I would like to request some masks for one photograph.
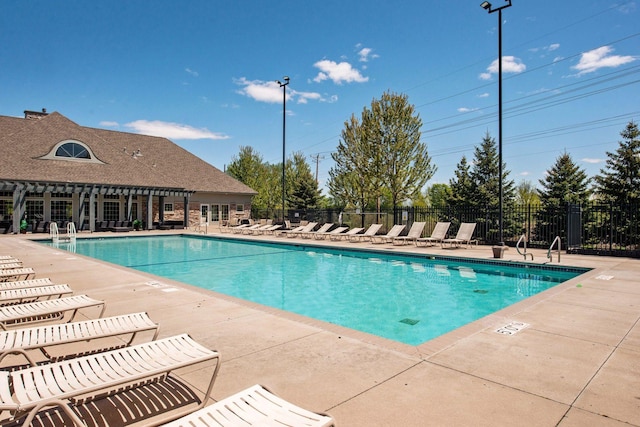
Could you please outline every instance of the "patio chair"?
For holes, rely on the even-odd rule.
[[[133,346],[17,370],[10,372],[0,370],[0,409],[10,411],[12,421],[27,415],[22,425],[30,425],[39,412],[48,408],[57,407],[70,417],[77,427],[85,425],[73,407],[77,404],[141,386],[155,380],[162,381],[175,370],[207,362],[215,362],[215,367],[204,396],[198,404],[196,410],[202,408],[209,399],[220,365],[219,353],[204,347],[193,340],[190,336],[183,334]],[[194,410],[190,405],[173,414],[168,414],[173,420]]]
[[[280,229],[284,227],[284,225],[282,224],[274,224],[276,225],[271,225],[266,228],[256,230],[255,229],[253,233],[254,235],[258,234],[261,235],[270,234],[274,234],[275,231]]]
[[[312,227],[312,229],[308,231],[304,231],[300,233],[300,237],[305,238],[311,238],[315,235],[319,233],[325,233],[329,231],[333,226],[335,224],[331,223],[324,223],[318,230],[314,231]]]
[[[40,352],[49,362],[80,355],[76,353],[65,352],[63,357],[54,357],[46,350],[50,347],[73,343],[77,343],[104,338],[130,335],[129,341],[120,341],[120,346],[108,348],[110,350],[131,345],[138,333],[147,331],[154,332],[152,340],[157,338],[159,331],[159,326],[149,318],[148,313],[141,312],[62,324],[56,324],[20,329],[14,329],[6,331],[0,331],[0,363],[9,355],[23,356],[32,367],[38,363],[29,354],[35,351]],[[82,354],[88,354],[88,349],[83,345],[81,349]]]
[[[275,232],[274,234],[276,237],[280,237],[285,236],[289,233],[294,233],[299,232],[305,229],[306,226],[301,226],[296,227],[292,229],[281,229]]]
[[[256,224],[256,225],[249,227],[245,228],[242,230],[242,234],[256,234],[271,227],[271,224]]]
[[[98,317],[102,317],[106,307],[105,301],[97,300],[91,298],[86,295],[77,295],[52,300],[38,301],[30,303],[12,305],[0,307],[0,329],[6,330],[8,326],[13,326],[20,324],[57,320],[63,320],[68,312],[71,312],[68,322],[72,322],[78,311],[82,309],[100,306],[102,307]]]
[[[382,224],[375,224],[375,223],[370,225],[368,229],[362,234],[354,234],[353,236],[349,236],[349,242],[359,242],[367,240],[371,241],[372,237],[376,235],[378,231],[382,228]]]
[[[304,226],[301,230],[297,231],[293,230],[289,232],[285,233],[286,237],[290,238],[298,236],[302,236],[303,233],[308,233],[312,231],[317,225],[319,223],[315,222],[309,222],[308,224]]]
[[[348,226],[344,226],[342,227],[338,227],[330,231],[324,232],[319,232],[313,233],[313,235],[314,239],[319,240],[325,240],[327,236],[331,237],[336,235],[340,235],[348,230]]]
[[[445,238],[451,223],[449,222],[437,222],[430,236],[416,239],[416,246],[420,246],[421,243],[424,243],[424,246],[433,245],[437,242],[442,242]]]
[[[31,302],[44,299],[51,299],[53,296],[59,298],[65,295],[73,293],[73,290],[66,284],[55,284],[51,285],[28,288],[18,288],[14,289],[0,290],[0,306],[8,304]]]
[[[53,283],[50,278],[41,278],[37,279],[34,279],[18,281],[6,282],[0,282],[0,290],[18,289],[23,288],[28,288],[53,285]]]
[[[262,385],[255,385],[246,389],[191,414],[164,425],[166,427],[248,426],[294,426],[327,427],[335,426],[334,420],[326,414],[312,412],[297,406],[279,397]]]
[[[426,224],[426,222],[414,222],[408,232],[407,236],[398,236],[393,238],[392,241],[393,245],[399,244],[403,244],[401,245],[408,244],[410,241],[415,243],[417,239],[421,237],[423,231]]]
[[[250,227],[251,227],[251,224],[247,223],[244,223],[237,226],[230,227],[231,232],[235,234],[238,234],[242,233],[243,229]]]
[[[401,224],[396,224],[388,231],[386,235],[379,235],[371,236],[371,243],[377,244],[380,243],[391,243],[396,236],[397,238],[406,226]]]
[[[330,235],[330,239],[335,241],[340,240],[348,239],[352,236],[357,235],[362,232],[365,228],[353,228],[343,233],[334,234]]]
[[[441,244],[444,249],[445,244],[450,244],[450,247],[458,247],[464,243],[467,247],[473,242],[478,243],[477,239],[472,238],[477,223],[461,223],[460,227],[457,233],[455,238],[443,239]]]
[[[22,261],[19,260],[15,258],[9,257],[5,258],[1,258],[0,261],[0,267],[2,267],[7,264],[18,264],[22,265]]]
[[[14,281],[22,279],[26,280],[32,277],[35,277],[35,271],[30,267],[28,268],[18,268],[0,269],[0,282],[9,281]]]
[[[0,263],[0,270],[12,269],[23,268],[22,262],[18,261],[13,261],[15,262]]]

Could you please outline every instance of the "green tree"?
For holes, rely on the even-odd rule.
[[[445,206],[452,197],[452,191],[450,186],[446,184],[442,183],[437,183],[432,185],[427,189],[426,193],[427,205],[430,206],[434,206],[438,207]]]
[[[537,190],[533,184],[529,181],[523,180],[516,186],[515,193],[515,199],[516,203],[523,205],[536,205],[540,203],[540,198]]]
[[[288,173],[290,185],[287,199],[290,208],[297,209],[312,209],[316,208],[320,199],[320,191],[317,183],[312,174],[311,169],[304,156],[300,151],[292,154],[290,173]]]
[[[360,197],[347,201],[357,206],[375,203],[378,208],[387,194],[392,207],[416,197],[435,171],[435,167],[431,163],[426,144],[420,141],[422,121],[408,101],[407,96],[385,92],[380,100],[374,99],[369,108],[364,107],[360,121],[353,115],[345,124],[337,150],[331,155],[336,164],[330,172],[330,181],[328,185],[333,198],[344,198],[356,195]],[[354,185],[358,188],[349,189],[338,188],[342,185]]]
[[[369,157],[365,151],[366,141],[361,124],[354,114],[345,122],[336,152],[331,154],[335,163],[329,172],[329,179],[327,183],[329,192],[338,205],[345,208],[358,208],[364,211],[375,206],[375,201],[378,194],[374,187],[375,177],[371,177],[371,166]]]
[[[595,176],[595,188],[597,193],[606,201],[622,204],[630,204],[640,202],[640,132],[636,123],[631,120],[620,134],[623,139],[615,152],[607,152],[606,168],[600,170],[600,175]]]
[[[471,175],[471,168],[467,161],[466,156],[463,155],[454,172],[455,177],[449,180],[450,193],[447,200],[450,205],[455,206],[469,206],[472,204],[474,187]]]
[[[542,187],[539,191],[540,200],[543,205],[552,206],[559,206],[567,203],[578,204],[585,204],[588,200],[590,195],[589,184],[589,179],[585,171],[575,164],[569,154],[565,152],[557,158],[555,164],[548,170],[544,179],[540,179],[539,182]]]
[[[471,174],[472,187],[473,191],[472,204],[477,207],[499,208],[499,157],[496,143],[494,138],[487,132],[480,145],[475,147],[474,158],[474,164]],[[503,205],[507,205],[512,204],[514,197],[514,181],[508,179],[509,172],[503,161],[502,170]]]
[[[231,162],[226,169],[226,173],[231,176],[247,185],[253,189],[258,193],[252,200],[252,209],[273,211],[278,205],[281,198],[281,180],[278,173],[279,165],[271,165],[264,162],[261,155],[250,146],[242,146],[238,155],[233,157]]]

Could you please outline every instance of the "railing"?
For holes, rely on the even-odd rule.
[[[51,238],[54,243],[59,241],[59,232],[58,227],[56,222],[51,222],[50,226],[49,227],[49,233]]]
[[[527,260],[527,256],[530,255],[533,262],[534,256],[532,253],[527,253],[527,239],[526,234],[523,234],[518,241],[516,245],[516,249],[518,253],[519,254],[523,256],[525,261]],[[524,249],[521,253],[520,248],[520,243],[523,242],[523,249]]]
[[[67,236],[70,241],[76,239],[76,228],[74,223],[73,222],[69,222],[67,225]]]
[[[547,257],[550,261],[551,262],[553,262],[552,255],[552,250],[556,242],[557,242],[557,244],[558,262],[560,262],[561,252],[561,241],[560,236],[556,236],[548,250]]]

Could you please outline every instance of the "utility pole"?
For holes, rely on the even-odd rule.
[[[316,171],[315,176],[316,184],[318,184],[318,175],[319,163],[321,159],[322,161],[325,157],[320,155],[320,153],[316,153],[318,154],[311,155],[310,158],[315,161],[316,165]]]

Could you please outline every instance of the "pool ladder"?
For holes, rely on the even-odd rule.
[[[558,262],[560,262],[561,252],[561,241],[560,236],[556,236],[554,240],[549,248],[547,255],[547,258],[551,261],[549,262],[553,262],[552,251],[555,244],[557,241],[557,246]]]
[[[516,245],[516,249],[519,255],[523,256],[525,261],[527,260],[527,256],[531,255],[531,259],[533,262],[534,257],[532,253],[527,253],[527,248],[526,243],[527,241],[526,234],[523,234],[519,239]],[[521,241],[523,244],[523,250],[521,253],[520,249],[520,245]]]

